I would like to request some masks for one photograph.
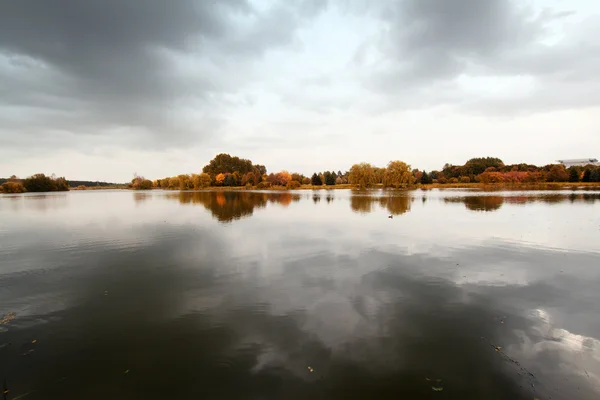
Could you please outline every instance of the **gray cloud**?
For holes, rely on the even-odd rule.
[[[585,107],[599,104],[595,71],[600,68],[600,33],[597,19],[590,18],[557,42],[551,43],[551,25],[574,15],[572,11],[554,11],[547,9],[536,12],[509,0],[492,0],[488,1],[464,0],[449,1],[439,0],[383,2],[370,9],[370,13],[383,23],[380,35],[368,44],[382,55],[371,67],[365,79],[367,87],[376,92],[384,93],[395,98],[394,105],[417,107],[441,104],[462,104],[468,111],[483,112],[497,112],[536,111],[568,107]],[[518,100],[475,99],[456,83],[456,79],[464,75],[475,77],[530,77],[537,82],[529,95]],[[355,59],[364,64],[365,45],[358,46]]]
[[[147,140],[139,141],[149,146],[180,145],[218,133],[221,108],[232,106],[226,96],[235,92],[254,77],[252,61],[269,49],[293,43],[295,32],[305,18],[314,17],[326,4],[309,0],[278,4],[264,11],[256,10],[245,0],[229,0],[216,2],[185,0],[173,2],[132,0],[87,1],[64,0],[45,4],[27,0],[2,2],[0,16],[0,100],[1,142],[6,144],[30,135],[38,135],[40,130],[68,131],[75,134],[109,133],[115,129],[117,139],[137,138],[141,132]]]

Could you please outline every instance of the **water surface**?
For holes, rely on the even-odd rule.
[[[533,399],[598,399],[600,390],[600,191],[506,192],[485,193],[461,190],[399,192],[323,190],[290,192],[164,192],[94,191],[0,196],[0,319],[0,375],[8,399],[137,399]]]

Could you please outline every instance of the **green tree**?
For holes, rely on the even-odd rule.
[[[314,173],[311,178],[311,181],[312,185],[317,186],[322,186],[323,184],[323,182],[320,176],[316,173]]]
[[[397,189],[401,187],[406,187],[410,185],[414,184],[414,176],[411,171],[411,167],[405,163],[401,161],[391,161],[388,165],[383,176],[383,183],[384,187],[393,187]]]
[[[327,172],[327,171],[324,173],[325,177],[325,184],[329,186],[332,186],[336,184],[336,182],[337,174],[334,172]]]
[[[590,176],[590,182],[600,182],[600,166],[599,168],[595,168],[591,171]]]
[[[362,189],[372,186],[376,182],[377,178],[375,174],[374,168],[371,164],[367,163],[361,163],[359,164],[354,164],[350,170],[349,175],[349,181],[351,184],[359,186]]]
[[[591,171],[592,172],[590,168],[586,167],[586,168],[584,171],[584,173],[582,178],[582,182],[590,182],[591,175]]]
[[[23,180],[23,185],[28,192],[46,192],[57,191],[58,187],[56,182],[53,178],[46,176],[42,173],[39,173],[27,178]]]
[[[568,169],[569,177],[569,182],[579,182],[580,178],[581,169],[578,167],[571,167]]]
[[[425,171],[423,171],[423,173],[421,177],[421,184],[430,184],[432,183],[432,179],[430,175]]]

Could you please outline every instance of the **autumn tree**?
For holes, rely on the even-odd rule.
[[[303,179],[301,183],[305,185],[307,185],[311,184],[311,179],[307,177],[303,178]]]
[[[205,188],[211,185],[211,180],[210,176],[206,173],[202,173],[200,174],[193,174],[192,176],[192,180],[193,188],[197,190],[198,189]]]
[[[242,177],[241,184],[243,186],[249,185],[254,186],[256,185],[254,173],[250,172],[248,172]]]
[[[319,175],[316,173],[314,173],[311,178],[311,181],[312,185],[317,186],[322,186],[323,184],[323,182]]]
[[[222,186],[224,182],[225,178],[225,174],[224,173],[220,173],[216,175],[215,180],[215,184],[219,186]]]
[[[131,182],[131,188],[135,190],[151,190],[153,185],[151,180],[146,179],[142,176],[137,176],[139,175],[135,174],[134,177]]]
[[[349,182],[354,185],[358,185],[362,189],[369,187],[375,183],[377,178],[374,171],[374,167],[368,163],[362,163],[358,164],[354,164],[350,170],[349,177]]]
[[[266,169],[264,165],[255,165],[249,160],[222,153],[218,155],[203,168],[203,172],[208,174],[216,180],[216,176],[223,173],[223,182],[220,184],[225,184],[225,174],[229,173],[232,175],[227,181],[228,186],[238,186],[242,184],[243,177],[249,173],[254,174],[254,183],[257,184],[261,181],[260,177],[266,174]]]
[[[553,165],[550,169],[546,176],[546,180],[549,182],[567,182],[569,179],[569,175],[563,165]]]
[[[288,171],[284,170],[281,171],[276,174],[277,185],[286,186],[288,182],[292,181],[292,177],[291,175]]]
[[[26,191],[25,187],[19,182],[9,182],[11,181],[3,183],[0,187],[0,192],[9,193],[22,193]]]
[[[303,179],[304,181],[305,176],[299,173],[292,173],[291,176],[291,180],[298,181],[296,182],[302,183]]]
[[[382,184],[386,187],[393,187],[397,189],[401,187],[406,187],[410,185],[414,184],[415,179],[411,171],[411,167],[405,163],[401,161],[391,161],[388,165],[383,176]]]
[[[62,191],[69,191],[69,185],[65,178],[61,177],[57,178],[52,175],[52,177],[48,177],[41,173],[25,178],[22,183],[25,188],[28,192],[39,192]]]

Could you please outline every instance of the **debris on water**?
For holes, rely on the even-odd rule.
[[[314,373],[314,369],[310,366],[306,367],[308,368],[308,371],[312,373],[313,371]]]
[[[108,291],[104,291],[104,295],[107,296],[108,295]]]
[[[23,398],[34,392],[35,391],[29,391],[31,392],[27,392],[18,396],[15,397],[11,400],[18,400]]]
[[[124,374],[128,374],[130,370],[128,369],[126,370],[125,370]]]
[[[24,353],[23,352],[23,356],[27,356],[35,352],[35,350],[33,349],[31,349],[29,350]]]
[[[432,386],[432,390],[438,392],[439,392],[443,391],[443,387],[439,386]]]
[[[35,340],[31,340],[33,341],[30,343],[35,344],[37,343],[37,339],[33,339]]]
[[[4,325],[7,324],[12,321],[16,317],[16,313],[14,312],[10,312],[5,316],[3,316],[0,320],[0,325]]]

